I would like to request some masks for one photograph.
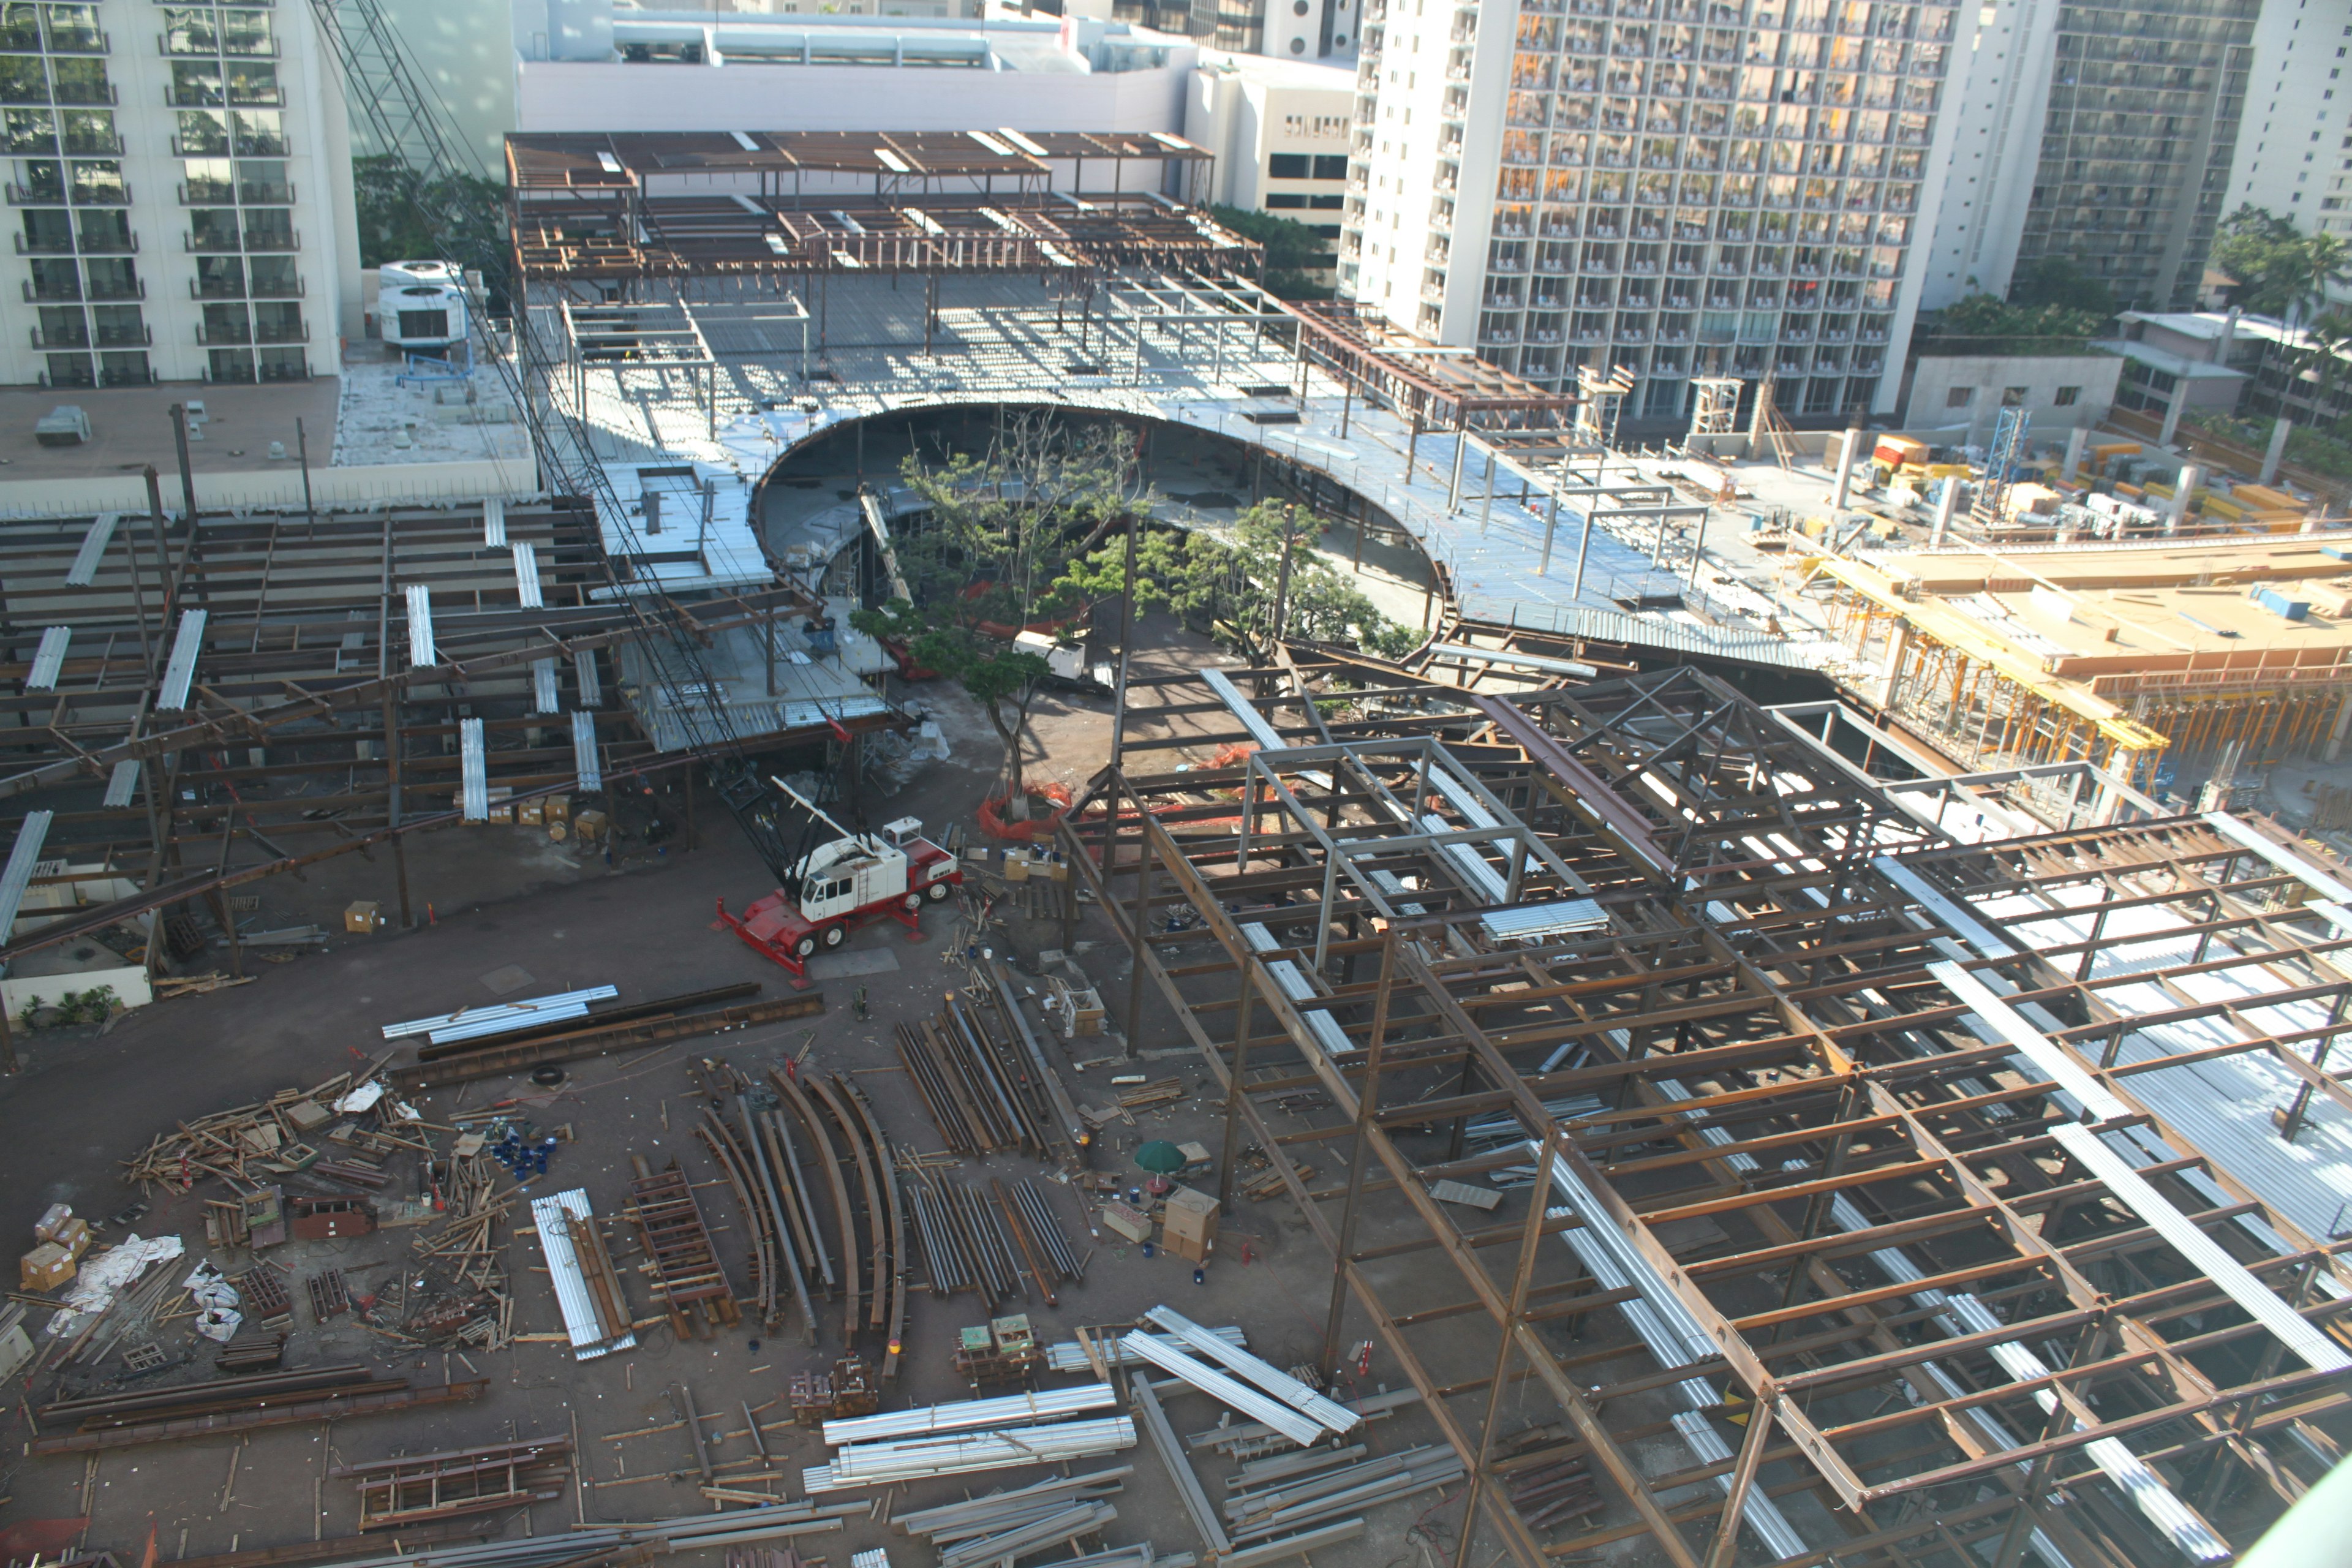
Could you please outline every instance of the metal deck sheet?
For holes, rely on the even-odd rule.
[[[634,1332],[626,1331],[609,1341],[603,1338],[594,1307],[571,1241],[568,1222],[572,1217],[593,1223],[593,1214],[584,1189],[576,1188],[534,1200],[530,1209],[576,1360],[593,1359],[635,1345]]]

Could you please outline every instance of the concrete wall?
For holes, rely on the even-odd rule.
[[[1273,180],[1267,162],[1276,153],[1346,158],[1354,88],[1352,74],[1334,67],[1297,66],[1275,73],[1242,58],[1220,57],[1195,68],[1186,92],[1181,134],[1218,155],[1213,184],[1202,198],[1254,210],[1264,206],[1268,194],[1307,196],[1306,206],[1279,208],[1280,215],[1311,225],[1338,225],[1343,216],[1339,206],[1314,208],[1313,196],[1342,197],[1345,181]]]
[[[1173,131],[1183,123],[1183,100],[1192,65],[1190,58],[1160,68],[1114,73],[996,71],[916,67],[809,66],[678,67],[521,60],[516,68],[517,128],[528,132],[665,132],[741,130],[954,131],[1007,126],[1025,131],[1121,132]]]
[[[1915,361],[1903,415],[1905,429],[1919,437],[1946,445],[1980,444],[1990,438],[2007,389],[2022,388],[2022,405],[2031,411],[2035,434],[2055,434],[2104,420],[2112,407],[2123,361],[2114,354],[2093,353],[2058,356],[1924,356]],[[1950,396],[1956,388],[1969,392],[1964,406],[1954,406]],[[2062,404],[2058,399],[2070,387],[2073,400]]]
[[[312,468],[311,493],[316,506],[349,508],[378,504],[480,500],[488,497],[520,500],[541,493],[534,464],[482,459],[474,461]],[[108,510],[145,512],[148,503],[143,478],[137,474],[63,479],[0,481],[0,517],[87,516]],[[302,476],[297,468],[259,471],[197,472],[194,477],[199,507],[299,509],[304,501]],[[176,488],[166,488],[167,504],[178,506]]]

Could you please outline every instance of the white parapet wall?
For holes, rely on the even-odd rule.
[[[485,458],[453,462],[311,468],[310,478],[311,501],[316,507],[349,510],[385,505],[478,500],[489,497],[519,502],[540,495],[541,489],[534,462]],[[71,479],[0,481],[0,517],[77,516],[110,511],[145,512],[149,503],[143,477],[136,473]],[[303,475],[299,467],[289,464],[267,469],[197,473],[193,477],[199,507],[207,510],[302,508],[305,500]],[[181,489],[177,474],[163,475],[163,497],[167,510],[181,510]]]

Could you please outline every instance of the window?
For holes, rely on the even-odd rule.
[[[1310,197],[1308,204],[1312,208],[1323,210],[1343,210],[1345,198],[1337,193],[1330,195],[1315,195]]]
[[[2072,406],[2077,403],[2083,389],[2078,385],[2063,385],[2057,388],[2053,402],[2056,406]]]
[[[1313,158],[1313,178],[1319,181],[1344,181],[1348,174],[1348,157],[1344,154],[1319,154]]]
[[[2003,388],[2001,398],[2001,407],[2023,407],[2026,404],[2030,389],[2023,386],[2009,386]]]
[[[1955,386],[1948,389],[1946,407],[1954,409],[1969,407],[1973,402],[1975,387]]]
[[[1311,158],[1307,155],[1299,153],[1273,153],[1268,157],[1268,175],[1279,179],[1305,179],[1310,177]]]
[[[1307,205],[1307,197],[1302,194],[1268,194],[1265,199],[1265,206],[1268,209],[1304,208]]]

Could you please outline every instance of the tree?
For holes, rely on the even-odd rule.
[[[355,157],[352,169],[362,267],[372,268],[404,259],[447,259],[493,278],[503,277],[507,265],[503,188],[487,179],[463,174],[427,179],[394,154]]]
[[[2079,353],[2104,324],[2105,317],[2091,310],[2058,304],[2025,307],[2005,302],[1995,295],[1980,293],[1967,296],[1943,310],[1930,330],[1923,332],[1920,352],[1993,355],[2030,355]]]
[[[2053,306],[2092,312],[2103,318],[2114,316],[2116,307],[2111,289],[2105,282],[2088,276],[2074,262],[2062,257],[2044,257],[2021,266],[2012,277],[2008,297],[2010,305],[2029,309]]]
[[[1215,221],[1226,228],[1262,244],[1265,251],[1261,283],[1268,291],[1286,300],[1318,300],[1333,298],[1333,287],[1318,282],[1309,274],[1329,270],[1335,262],[1328,242],[1309,226],[1274,214],[1213,204],[1209,210]]]
[[[2329,290],[2352,283],[2352,257],[2339,237],[2326,234],[2302,235],[2289,220],[2245,204],[2220,223],[2211,254],[2213,262],[2240,284],[2238,301],[2244,309],[2285,319],[2324,305]]]
[[[929,521],[906,531],[896,551],[914,597],[853,613],[851,625],[868,635],[903,643],[914,663],[957,679],[983,708],[1003,745],[1008,819],[1028,819],[1022,743],[1031,705],[1048,670],[1045,659],[1015,647],[1013,635],[1043,616],[1057,615],[1079,601],[1048,598],[1074,556],[1094,546],[1116,523],[1148,514],[1154,500],[1138,477],[1131,437],[1123,426],[1106,421],[1074,426],[1051,413],[1009,415],[986,454],[955,453],[942,468],[911,456],[901,469],[906,482],[928,504]]]

